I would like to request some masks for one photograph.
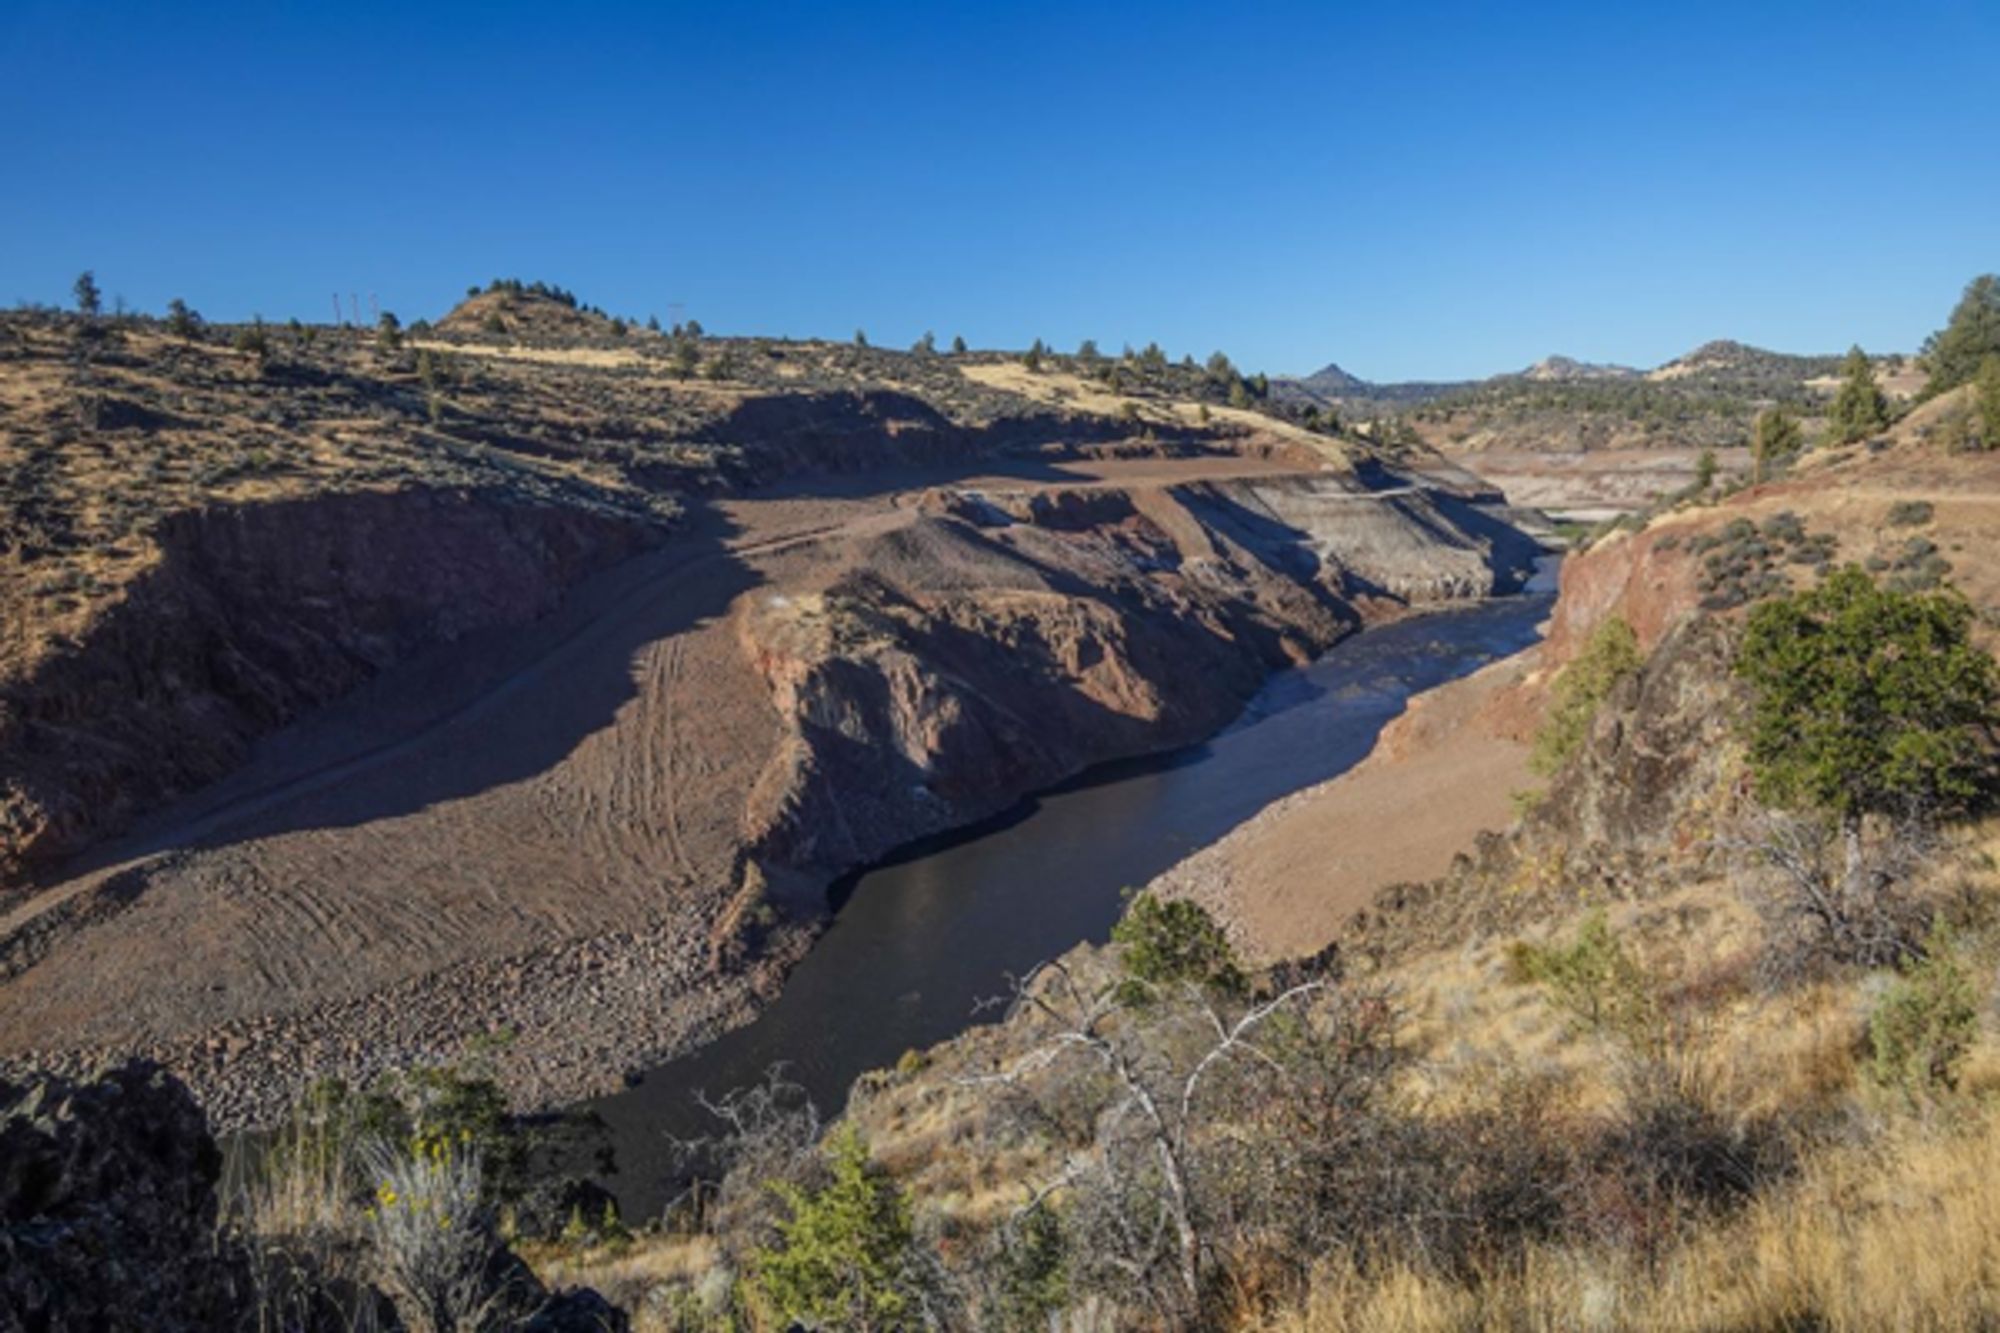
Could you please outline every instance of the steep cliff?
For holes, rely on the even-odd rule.
[[[477,491],[414,488],[260,504],[215,506],[168,515],[153,535],[154,561],[79,638],[52,642],[32,663],[0,678],[0,875],[43,867],[128,824],[136,814],[234,769],[254,739],[417,652],[495,626],[519,626],[548,613],[577,580],[661,539],[661,531],[630,517]]]

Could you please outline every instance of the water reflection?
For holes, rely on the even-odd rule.
[[[620,1171],[607,1181],[630,1216],[645,1216],[662,1205],[670,1182],[666,1134],[692,1135],[711,1129],[693,1103],[696,1090],[715,1095],[753,1082],[781,1061],[827,1112],[837,1111],[856,1075],[951,1035],[977,1019],[976,1003],[1004,991],[1006,978],[1087,939],[1102,940],[1117,917],[1123,888],[1144,883],[1284,795],[1343,772],[1363,758],[1411,695],[1532,644],[1550,599],[1536,595],[1429,615],[1358,635],[1309,667],[1274,677],[1232,726],[1204,744],[1166,756],[1105,766],[977,828],[910,848],[835,888],[839,912],[826,934],[759,1020],[648,1074],[635,1088],[588,1104],[608,1126]]]

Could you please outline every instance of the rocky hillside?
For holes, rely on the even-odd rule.
[[[524,1105],[577,1097],[747,1015],[819,928],[829,880],[911,838],[969,822],[1097,762],[1191,742],[1231,718],[1270,670],[1309,658],[1367,619],[1518,586],[1537,551],[1480,488],[1395,469],[1367,445],[1223,401],[1172,397],[1181,370],[1144,363],[1119,388],[1078,364],[640,334],[554,297],[503,291],[478,300],[553,303],[550,328],[591,320],[589,342],[418,329],[409,339],[270,330],[263,354],[157,330],[22,319],[10,376],[44,406],[12,445],[49,465],[14,513],[67,535],[13,547],[21,632],[5,690],[7,845],[21,889],[0,906],[0,1057],[81,1069],[103,1054],[147,1050],[187,1077],[224,1124],[269,1116],[309,1081],[442,1059],[495,1026],[517,1031],[503,1074]],[[61,415],[78,337],[99,348],[90,383],[176,420],[96,433]],[[117,456],[155,457],[175,483],[103,534]],[[272,461],[204,490],[198,461],[243,430]],[[96,565],[114,543],[130,564]]]
[[[1897,873],[1925,953],[1896,968],[1819,954],[1786,902],[1774,821],[1747,773],[1742,730],[1751,690],[1734,668],[1747,609],[1852,562],[1894,589],[1958,588],[1975,609],[1986,651],[2000,635],[2000,456],[1945,451],[1935,429],[1960,404],[1948,398],[1912,415],[1881,447],[1819,453],[1783,480],[1713,503],[1688,503],[1568,560],[1548,640],[1525,659],[1452,686],[1473,708],[1427,699],[1382,741],[1391,756],[1327,785],[1395,782],[1397,768],[1470,730],[1546,732],[1580,661],[1601,654],[1607,626],[1629,626],[1633,646],[1516,819],[1478,838],[1443,876],[1388,886],[1295,958],[1255,948],[1247,975],[1224,967],[1221,936],[1142,902],[1111,947],[1082,947],[1036,978],[1006,1016],[859,1081],[845,1123],[863,1137],[879,1183],[908,1201],[926,1267],[908,1294],[962,1310],[969,1326],[997,1326],[1022,1305],[1100,1326],[1288,1329],[1467,1328],[1498,1312],[1511,1327],[1976,1327],[1994,1308],[1990,1284],[1967,1277],[1994,1260],[1989,1163],[2000,1129],[1988,1104],[2000,1062],[1989,1013],[2000,894],[1991,817],[1948,825]],[[739,1273],[774,1241],[751,1212],[686,1236],[657,1238],[648,1264],[608,1268],[586,1251],[541,1260],[570,1279],[622,1273],[619,1297],[647,1309],[677,1289],[666,1273],[691,1250]],[[1224,927],[1246,894],[1353,895],[1348,884],[1247,879],[1205,898]],[[1354,808],[1314,789],[1260,815],[1230,840]],[[1957,1035],[1912,1058],[1900,1022],[1917,1007]],[[1176,870],[1151,888],[1169,898],[1205,881]],[[1351,825],[1331,837],[1394,836],[1387,827]],[[1434,774],[1433,804],[1468,799]],[[1237,855],[1230,873],[1253,876],[1272,863]],[[1136,1176],[1140,1163],[1171,1163],[1177,1175]],[[1158,1232],[1129,1227],[1135,1217],[1171,1218]]]
[[[216,778],[240,761],[249,740],[427,645],[536,619],[575,581],[661,541],[690,496],[737,490],[801,471],[948,463],[1011,450],[1106,445],[1144,432],[1146,450],[1231,446],[1270,426],[1263,449],[1312,448],[1312,437],[1251,413],[1205,424],[1165,409],[1141,382],[1092,411],[992,386],[944,359],[820,345],[615,336],[611,320],[552,297],[503,290],[483,293],[442,322],[430,341],[323,328],[168,329],[154,322],[75,321],[17,314],[0,321],[0,459],[9,481],[0,496],[0,637],[0,877],[48,867],[168,796]],[[486,335],[488,317],[503,306],[520,327]],[[300,529],[317,535],[295,553],[271,547]]]

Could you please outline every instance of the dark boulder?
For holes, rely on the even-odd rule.
[[[362,1326],[391,1330],[401,1327],[387,1298],[363,1282],[321,1271],[310,1252],[290,1253],[281,1241],[246,1238],[218,1224],[221,1157],[200,1107],[182,1082],[151,1062],[134,1060],[83,1083],[48,1074],[0,1084],[0,1333],[190,1333],[267,1327],[259,1308],[282,1307],[281,1325],[308,1333]],[[544,1333],[622,1333],[629,1325],[624,1315],[588,1289],[551,1293],[517,1257],[500,1247],[491,1266],[488,1308],[499,1312],[494,1328]]]
[[[222,1162],[201,1110],[183,1084],[153,1064],[136,1060],[85,1084],[54,1077],[0,1084],[0,1330],[149,1329],[156,1333],[231,1327],[248,1294],[248,1272],[241,1256],[217,1245],[215,1187]]]

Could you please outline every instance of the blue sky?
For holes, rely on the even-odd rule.
[[[332,291],[370,293],[406,318],[442,313],[471,284],[499,275],[554,281],[615,312],[668,317],[675,302],[714,331],[912,340],[925,329],[987,345],[1160,342],[1175,354],[1226,349],[1245,367],[1304,372],[1331,358],[1369,378],[1459,377],[1516,368],[1550,352],[1647,365],[1725,335],[1786,350],[1913,349],[1973,274],[2000,267],[2000,4],[1323,5],[611,4],[103,4],[0,1],[0,300],[63,301],[79,269],[145,310],[181,295],[210,318],[328,318]]]

